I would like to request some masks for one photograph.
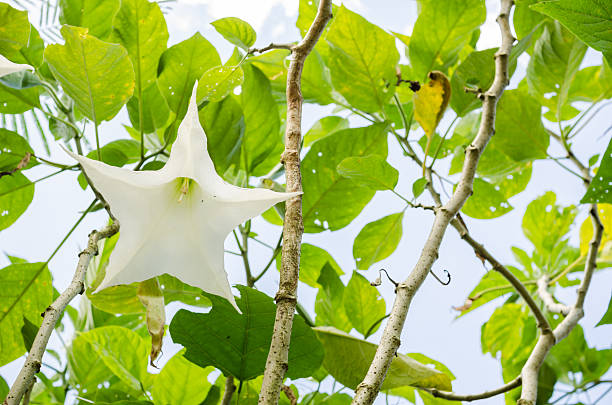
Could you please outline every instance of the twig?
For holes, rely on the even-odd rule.
[[[427,276],[438,255],[438,251],[448,226],[472,192],[474,179],[479,158],[494,132],[496,109],[497,102],[509,82],[508,61],[514,39],[510,31],[509,17],[513,2],[509,0],[502,0],[500,11],[497,21],[501,29],[502,43],[495,55],[496,72],[494,82],[485,94],[481,122],[478,133],[473,142],[466,150],[466,156],[460,182],[450,200],[443,206],[436,210],[436,217],[430,233],[416,265],[406,280],[399,285],[393,308],[374,358],[364,379],[356,388],[353,404],[372,404],[379,392],[390,364],[400,345],[400,337],[412,299]],[[431,184],[431,172],[429,172],[429,181]]]
[[[232,397],[236,389],[236,384],[235,386],[233,375],[232,377],[231,375],[226,377],[224,394],[221,403],[221,405],[229,405],[231,402]]]
[[[18,405],[28,387],[31,385],[35,374],[40,371],[43,356],[51,334],[54,329],[56,324],[64,310],[71,300],[78,294],[83,294],[85,287],[84,282],[85,274],[92,256],[97,255],[98,249],[97,244],[99,240],[112,236],[119,230],[119,222],[115,222],[99,231],[93,231],[89,236],[88,244],[87,248],[80,253],[77,267],[75,273],[71,282],[67,289],[45,310],[42,324],[36,336],[23,366],[16,380],[3,403],[3,405]]]
[[[435,389],[424,389],[435,397],[442,398],[447,400],[456,401],[472,401],[489,398],[509,391],[521,385],[521,378],[519,375],[518,377],[498,388],[480,393],[476,394],[461,395],[453,392],[442,391]]]
[[[554,313],[559,313],[566,317],[569,313],[570,309],[567,305],[555,302],[553,295],[549,293],[547,289],[550,282],[550,279],[548,275],[544,275],[538,279],[537,284],[538,289],[537,290],[539,296],[542,300],[546,306],[547,311]]]
[[[577,296],[575,304],[571,307],[566,317],[553,331],[553,335],[541,335],[521,372],[523,380],[523,386],[521,397],[517,403],[519,405],[534,405],[537,397],[538,381],[539,370],[552,346],[566,337],[577,324],[584,315],[583,305],[596,265],[597,254],[601,241],[603,233],[603,226],[597,212],[597,204],[592,204],[590,208],[590,215],[592,220],[594,231],[593,237],[589,244],[585,268],[584,277],[577,291]]]
[[[297,398],[295,394],[291,389],[292,388],[288,386],[283,384],[281,387],[281,389],[289,401],[291,405],[297,405]]]
[[[275,298],[277,309],[270,350],[268,355],[258,404],[275,404],[279,401],[281,385],[288,367],[288,354],[293,320],[296,307],[301,239],[303,234],[302,199],[300,195],[286,201],[286,209],[283,230],[282,255],[279,288]],[[301,119],[303,98],[301,92],[301,75],[305,60],[315,45],[332,15],[332,0],[321,0],[314,20],[303,40],[291,48],[292,58],[288,69],[286,93],[287,101],[287,113],[284,151],[280,160],[285,166],[287,191],[292,192],[303,190],[300,171]]]
[[[295,45],[293,44],[279,44],[271,43],[267,46],[262,48],[251,48],[249,49],[247,54],[252,54],[259,53],[259,54],[275,49],[282,49],[292,51],[292,50]]]

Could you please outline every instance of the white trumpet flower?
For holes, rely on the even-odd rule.
[[[120,234],[116,247],[110,257],[105,276],[97,290],[112,286],[146,280],[165,273],[172,275],[186,283],[227,299],[236,306],[224,267],[224,242],[229,233],[238,225],[260,214],[275,204],[300,194],[299,192],[281,193],[265,189],[250,189],[237,187],[226,182],[217,174],[207,149],[206,136],[199,122],[196,100],[196,83],[185,118],[179,126],[177,138],[172,147],[169,159],[161,170],[139,172],[113,166],[68,152],[79,162],[94,186],[108,202],[121,227]]]
[[[25,64],[17,64],[12,62],[0,54],[0,77],[10,74],[26,70],[35,70],[32,66]]]

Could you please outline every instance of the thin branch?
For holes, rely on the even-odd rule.
[[[275,298],[277,309],[270,350],[268,355],[258,403],[267,405],[278,404],[281,387],[288,365],[288,356],[293,319],[296,308],[301,239],[303,234],[302,197],[299,195],[286,201],[286,209],[283,230],[282,255],[279,288]],[[302,190],[300,167],[301,124],[303,98],[301,92],[301,75],[305,60],[315,45],[332,15],[332,0],[320,0],[316,17],[302,41],[291,48],[292,58],[288,69],[286,93],[287,101],[287,113],[284,151],[280,160],[285,166],[287,191],[294,192]]]
[[[264,53],[270,50],[276,49],[280,49],[292,51],[292,50],[295,45],[296,44],[281,44],[271,43],[267,46],[262,48],[251,48],[249,49],[247,54]]]
[[[516,378],[502,386],[495,389],[476,394],[461,395],[453,392],[443,391],[435,389],[424,389],[435,397],[442,398],[447,400],[456,401],[472,401],[484,399],[488,398],[510,391],[515,388],[519,387],[521,384],[521,377],[517,376]]]
[[[603,233],[603,226],[597,212],[597,204],[592,204],[590,208],[590,215],[592,220],[594,231],[593,237],[589,244],[589,249],[587,255],[584,276],[580,285],[577,291],[577,298],[564,320],[554,329],[552,335],[541,335],[521,372],[523,380],[523,386],[521,397],[517,403],[519,405],[534,405],[537,397],[538,381],[539,370],[551,348],[558,342],[565,338],[577,324],[584,315],[583,304],[594,272],[596,267],[596,260]]]
[[[543,334],[549,334],[553,332],[547,319],[523,283],[508,269],[493,257],[483,245],[479,243],[471,237],[463,225],[455,218],[450,222],[459,233],[462,239],[466,241],[474,250],[478,256],[484,258],[492,265],[493,269],[499,273],[507,280],[526,303],[530,309],[537,321],[538,326]]]
[[[236,384],[235,386],[233,375],[232,377],[231,375],[226,377],[224,394],[221,403],[221,405],[229,405],[231,402],[232,397],[236,389]]]
[[[550,282],[549,276],[545,275],[538,279],[537,284],[537,292],[539,296],[542,300],[546,306],[547,311],[554,313],[558,313],[566,316],[569,314],[570,308],[566,305],[556,302],[555,301],[551,293],[547,289]]]
[[[451,198],[447,203],[436,210],[436,217],[430,233],[416,265],[406,280],[399,285],[393,308],[374,358],[363,381],[357,386],[352,404],[372,404],[379,392],[389,367],[400,345],[400,337],[412,299],[424,281],[438,256],[438,251],[447,228],[451,221],[459,211],[472,192],[474,179],[479,158],[494,132],[497,103],[509,81],[508,62],[514,39],[511,33],[509,18],[513,0],[501,0],[500,14],[497,19],[501,31],[502,43],[495,55],[495,77],[492,85],[487,91],[483,102],[481,123],[477,135],[470,146],[466,150],[466,155],[460,181]],[[431,172],[429,172],[429,181],[431,184]]]
[[[54,329],[56,324],[64,310],[71,300],[78,294],[83,294],[85,287],[84,281],[86,271],[92,257],[98,254],[98,241],[111,236],[118,232],[119,228],[118,221],[99,231],[93,231],[89,236],[88,244],[87,248],[80,253],[77,267],[75,273],[71,282],[67,289],[45,310],[42,324],[36,336],[23,366],[16,380],[3,403],[3,405],[18,405],[28,387],[32,384],[35,374],[40,371],[43,356],[51,334]]]

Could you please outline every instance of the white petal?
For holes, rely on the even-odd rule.
[[[20,71],[29,70],[33,71],[35,69],[31,66],[26,64],[17,64],[12,62],[0,54],[0,77],[13,73],[20,72]]]

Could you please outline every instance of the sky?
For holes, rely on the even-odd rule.
[[[440,256],[432,269],[439,275],[446,269],[453,275],[450,286],[442,286],[429,276],[413,300],[402,336],[401,352],[420,352],[443,362],[457,376],[452,388],[459,393],[477,393],[503,384],[498,361],[482,354],[480,346],[480,326],[493,312],[495,305],[487,305],[460,319],[451,307],[461,305],[486,271],[471,249],[458,236],[454,229],[449,228],[440,249]],[[169,46],[189,37],[199,30],[219,50],[223,60],[230,56],[232,49],[209,23],[219,18],[232,16],[244,19],[254,27],[258,36],[256,48],[275,42],[288,42],[300,39],[295,24],[298,0],[186,0],[173,3],[166,17],[170,33]],[[14,225],[0,233],[0,251],[36,262],[45,260],[92,199],[91,190],[82,191],[76,181],[76,173],[65,173],[37,184],[34,200],[26,212]],[[580,181],[550,161],[535,161],[532,180],[524,192],[510,199],[515,209],[501,218],[486,221],[464,218],[473,237],[481,242],[504,264],[516,264],[509,247],[518,246],[529,251],[531,246],[521,231],[521,220],[528,202],[547,191],[554,191],[560,204],[575,204],[585,192]],[[402,201],[389,192],[379,192],[355,221],[340,231],[304,235],[303,241],[327,248],[346,274],[343,279],[346,285],[355,266],[351,242],[365,224],[403,209]],[[432,213],[408,209],[404,221],[403,237],[395,254],[362,273],[371,281],[377,277],[376,269],[385,268],[396,281],[406,278],[416,261],[433,222]],[[385,29],[409,34],[416,18],[416,1],[349,0],[344,5]],[[595,274],[586,302],[586,316],[581,322],[589,344],[602,348],[609,345],[612,326],[594,327],[606,310],[612,283],[612,271],[600,271]],[[54,286],[61,291],[68,285],[76,265],[78,252],[85,246],[88,232],[104,225],[107,219],[105,212],[96,212],[84,220],[50,264],[54,277]],[[610,121],[605,119],[612,111],[608,106],[579,138],[575,146],[576,155],[585,162],[591,154],[605,150],[609,137],[601,137]],[[389,162],[401,172],[397,190],[410,197],[412,181],[420,176],[419,167],[402,157],[397,145],[390,139]],[[499,2],[487,1],[488,16],[478,44],[478,50],[496,46],[500,37],[495,20]],[[119,123],[128,123],[127,114],[121,113],[116,122],[103,124],[100,128],[103,143],[128,136]],[[303,127],[304,132],[318,119],[333,112],[331,107],[305,105]],[[241,259],[226,254],[226,265],[231,283],[244,284]],[[273,245],[281,230],[257,219],[253,225],[261,238]],[[299,299],[313,316],[315,290],[300,283]],[[273,297],[278,284],[277,272],[271,271],[259,288]],[[11,384],[24,358],[0,368],[0,374]],[[268,251],[253,244],[252,264],[260,269],[268,259]],[[393,287],[387,282],[378,288],[390,309],[394,298]],[[166,335],[162,365],[179,348]],[[74,163],[54,143],[51,155],[55,161]],[[574,301],[574,289],[560,290],[557,297],[569,304]],[[579,225],[586,216],[584,206],[572,231],[572,241],[576,246]],[[50,172],[42,167],[27,172],[31,180]],[[168,322],[181,305],[174,303],[167,308]],[[601,56],[590,50],[587,63],[597,63]],[[504,404],[501,396],[478,403],[485,404]],[[516,75],[523,76],[526,66],[522,57]],[[549,150],[552,155],[560,156],[562,151],[553,144]],[[365,122],[351,118],[351,126],[363,126]],[[0,269],[9,263],[0,253]],[[378,343],[382,327],[370,340]],[[447,116],[440,126],[445,129],[451,121]],[[235,250],[232,241],[228,239],[225,248]],[[41,145],[34,139],[32,146],[39,151]],[[55,337],[50,345],[59,347]],[[510,87],[518,85],[514,79]]]

